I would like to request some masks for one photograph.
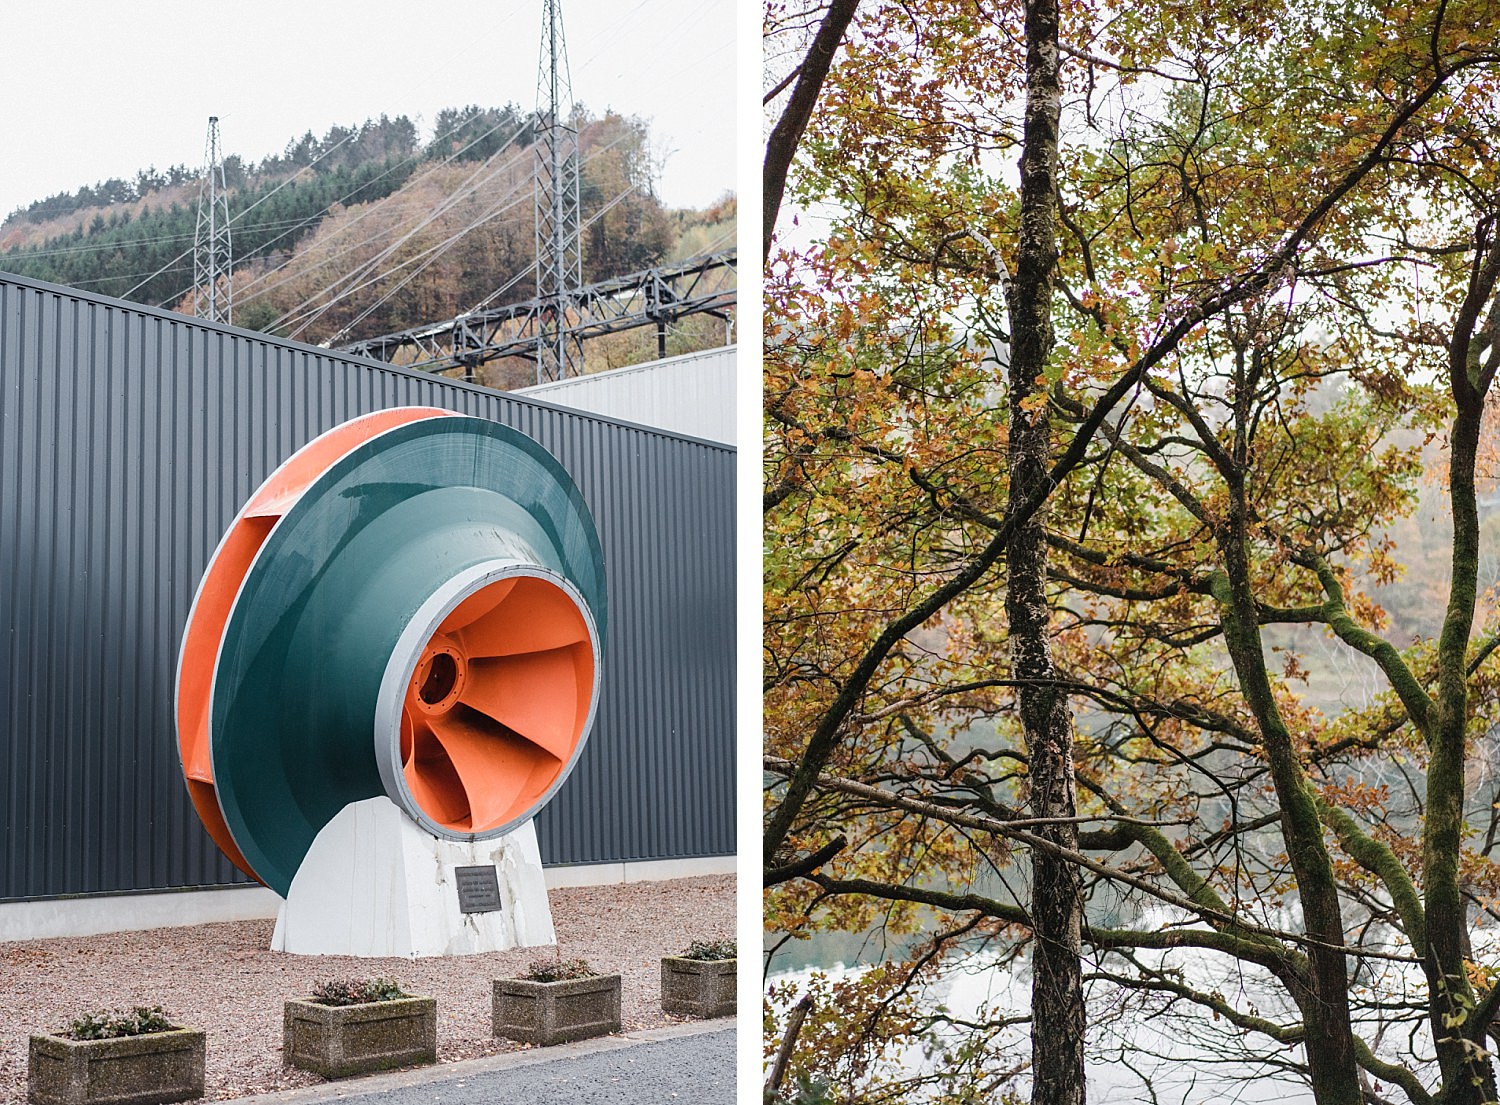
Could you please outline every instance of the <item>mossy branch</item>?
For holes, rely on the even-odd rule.
[[[1337,636],[1347,644],[1375,661],[1383,671],[1407,713],[1426,739],[1430,741],[1433,701],[1392,644],[1357,623],[1347,609],[1342,586],[1332,568],[1322,557],[1310,554],[1296,558],[1316,574],[1326,596],[1322,609],[1322,619]]]
[[[1376,1077],[1399,1087],[1415,1105],[1431,1105],[1434,1099],[1411,1070],[1399,1064],[1383,1060],[1376,1056],[1365,1040],[1356,1034],[1353,1038],[1356,1060],[1361,1068]]]
[[[1250,1031],[1258,1032],[1284,1044],[1299,1044],[1305,1036],[1305,1026],[1299,1022],[1284,1025],[1237,1009],[1220,995],[1199,990],[1154,971],[1150,978],[1131,978],[1100,971],[1095,976],[1126,988],[1150,990],[1169,993],[1208,1009],[1237,1027]]]
[[[847,794],[887,809],[898,809],[939,822],[986,833],[1049,852],[1111,882],[1135,888],[1164,903],[1181,908],[1207,922],[1246,934],[1249,938],[1268,937],[1274,942],[1284,941],[1352,956],[1402,962],[1414,962],[1412,956],[1371,950],[1260,926],[1230,911],[1219,910],[1164,888],[1143,877],[1106,865],[1022,827],[1095,820],[1091,817],[1024,819],[1014,824],[989,816],[978,816],[922,799],[911,798],[856,781],[820,774],[815,781],[826,790]],[[792,761],[769,756],[763,758],[763,767],[782,776],[796,769]],[[1105,820],[1138,825],[1142,823],[1109,815]],[[1261,951],[1252,961],[1261,962],[1269,945],[1255,944]],[[810,880],[824,886],[823,876],[813,875]],[[1284,947],[1280,959],[1287,958]]]
[[[1378,877],[1390,895],[1394,906],[1416,954],[1425,956],[1427,944],[1425,914],[1420,897],[1408,873],[1392,850],[1366,833],[1348,812],[1317,797],[1316,801],[1321,819],[1334,831],[1343,850],[1363,868]]]
[[[1235,912],[1206,879],[1197,872],[1182,853],[1163,832],[1153,827],[1132,823],[1119,826],[1154,857],[1167,875],[1186,897],[1211,914],[1233,917]],[[1254,934],[1239,925],[1229,925],[1226,930],[1239,937],[1262,945],[1284,956],[1285,950],[1281,943],[1267,936]]]

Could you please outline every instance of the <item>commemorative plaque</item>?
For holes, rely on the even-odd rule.
[[[467,914],[497,911],[501,909],[497,871],[494,865],[456,867],[454,871],[460,911]]]

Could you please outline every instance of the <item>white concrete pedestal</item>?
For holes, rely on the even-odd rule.
[[[460,955],[556,943],[534,826],[530,821],[504,837],[470,843],[438,839],[411,822],[389,798],[381,797],[347,805],[318,835],[296,875],[278,914],[271,949],[309,955],[342,955],[366,957]],[[469,914],[460,912],[453,869],[492,864],[497,868],[501,910]]]

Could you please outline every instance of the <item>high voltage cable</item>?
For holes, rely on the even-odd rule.
[[[270,252],[270,248],[301,226],[305,226],[316,222],[328,214],[336,204],[340,204],[370,186],[388,175],[405,164],[405,160],[411,160],[411,156],[397,163],[378,177],[368,181],[350,192],[345,193],[326,207],[322,208],[294,225],[285,234],[281,234],[264,244],[254,253],[250,256],[263,256]],[[274,265],[251,279],[245,286],[246,289],[255,288],[255,285],[268,277],[273,276],[291,265],[296,264],[297,259],[297,255],[288,255],[288,258],[283,261],[278,265]],[[439,162],[435,162],[435,166],[446,165],[476,143],[482,141],[494,132],[499,129],[498,123],[473,141],[443,159]],[[371,201],[372,205],[360,213],[348,222],[333,231],[333,238],[360,222],[376,210],[378,210],[378,201]],[[182,297],[192,290],[191,285],[174,292],[163,300],[156,304],[156,306],[162,307],[169,303]],[[260,297],[287,283],[287,280],[278,280],[280,281],[260,289],[255,293],[255,298]],[[352,250],[376,240],[381,237],[381,231],[353,245]],[[441,138],[446,138],[454,132],[460,127],[454,127],[441,135],[435,136],[434,142]],[[164,271],[176,262],[172,261],[164,266],[160,271]],[[345,249],[340,251],[334,256],[340,256],[349,250]],[[178,260],[187,253],[181,253],[177,258]],[[458,126],[462,126],[461,122]]]
[[[512,209],[520,201],[512,200],[493,209],[452,235],[445,241],[429,249],[430,256],[418,267],[407,274],[404,278],[389,289],[341,329],[339,333],[329,340],[329,345],[343,339],[352,328],[361,322],[435,262],[452,245],[478,226],[504,211]],[[315,319],[309,319],[303,329]],[[371,282],[376,284],[383,276]]]
[[[409,162],[417,159],[422,155],[419,151],[390,167],[384,172],[370,181],[347,193],[304,221],[311,221],[327,214],[333,205],[341,203],[363,190],[380,181]],[[503,120],[481,134],[459,149],[441,160],[435,163],[434,167],[439,167],[450,163],[472,147],[499,130],[503,124]],[[464,120],[443,134],[434,136],[432,144],[450,136],[467,124],[469,120]],[[251,281],[247,287],[252,287],[259,280],[283,267],[291,261],[290,257],[288,261]],[[262,249],[267,248],[286,235],[282,235],[268,243]],[[350,225],[364,217],[365,212],[351,221]],[[514,140],[513,136],[505,145]],[[262,289],[262,295],[266,289]]]
[[[448,164],[475,145],[500,129],[501,124],[497,124],[457,151],[435,164],[435,168]],[[330,240],[345,232],[377,210],[379,201],[372,201],[371,205],[348,222],[335,229],[330,236]],[[255,288],[257,284],[294,263],[296,257],[289,257],[283,263],[251,279],[245,286],[246,291]],[[514,135],[507,139],[498,150],[483,162],[477,172],[507,149],[524,131],[527,124],[523,123]],[[381,231],[350,247],[346,247],[325,260],[331,260],[346,253],[351,248],[355,248],[377,239],[385,232]],[[287,282],[283,281],[258,289],[257,296],[262,296]],[[434,143],[460,129],[456,127],[445,134],[434,138]]]
[[[104,283],[113,280],[136,279],[134,278],[145,276],[147,281],[159,273],[144,274],[140,273],[132,273],[128,274],[113,274],[106,276],[76,280],[72,281],[68,286],[73,287],[84,287],[88,285]]]
[[[421,267],[404,277],[400,282],[343,327],[338,333],[328,340],[327,344],[332,345],[348,336],[349,331],[434,262],[440,254],[476,227],[500,212],[494,211],[454,234],[448,239],[427,251],[431,254]],[[638,186],[630,185],[615,196],[583,223],[579,231],[586,230],[636,190]],[[484,308],[487,304],[524,278],[530,270],[524,268],[465,314],[471,314]],[[361,286],[368,287],[396,271],[392,269]],[[396,268],[402,267],[417,259],[413,257]],[[314,319],[309,319],[300,329],[304,329]],[[515,204],[506,204],[502,210],[507,210]]]
[[[461,318],[475,313],[484,309],[495,299],[507,291],[522,279],[530,273],[530,269],[523,268],[498,288],[493,291],[477,304],[466,311],[455,317]]]
[[[192,253],[195,247],[189,245],[189,248],[167,263],[160,269],[146,278],[126,292],[121,298],[126,298],[158,276],[163,274]],[[191,290],[191,286],[182,292],[170,298],[177,299],[187,291]],[[157,306],[165,306],[164,302]]]
[[[121,242],[69,247],[45,250],[32,250],[22,247],[5,252],[2,256],[23,259],[115,250],[152,244],[173,243],[192,239],[194,235],[182,233],[131,239]],[[279,220],[238,229],[248,233],[261,232],[305,223],[305,218]]]
[[[374,257],[302,301],[270,323],[271,328],[295,324],[297,328],[290,336],[296,337],[336,304],[419,261],[421,265],[342,329],[346,333],[437,260],[440,255],[474,229],[516,205],[507,202],[525,183],[519,182],[510,188],[490,211],[446,239],[368,279],[363,279],[376,264],[387,258],[404,243],[462,200],[478,191],[515,162],[515,157],[509,159],[476,183],[474,179],[520,135],[520,130],[481,164],[457,190],[447,196],[429,215]],[[579,230],[586,230],[640,187],[631,185],[614,196],[584,222]],[[581,164],[586,164],[607,153],[630,136],[622,135],[589,153]],[[325,263],[380,238],[387,231],[380,231],[323,259]],[[522,270],[484,300],[485,304],[507,290],[525,276],[529,269]],[[343,289],[315,310],[309,310],[316,301],[351,279],[357,283]],[[289,258],[283,264],[252,280],[247,287],[293,263],[297,258]],[[293,279],[293,275],[259,290],[257,299]],[[354,220],[334,232],[339,234],[376,209],[373,205]]]
[[[488,212],[428,251],[431,255],[420,267],[410,273],[341,329],[339,333],[329,339],[329,344],[342,340],[349,331],[438,259],[441,253],[470,232],[500,213],[513,207],[515,203],[507,203]],[[580,231],[585,230],[638,189],[636,185],[630,185],[610,200],[581,225]],[[485,299],[486,303],[518,282],[528,272],[523,269]],[[395,271],[390,270],[363,286],[369,286]],[[605,152],[616,143],[612,143],[596,152]],[[300,329],[305,329],[314,319],[309,319]]]
[[[517,205],[513,198],[525,182],[518,182],[485,214],[442,241],[368,279],[360,279],[426,227],[516,164],[518,158],[508,158],[482,179],[475,180],[522,135],[533,120],[527,119],[469,177],[414,225],[408,226],[398,239],[370,259],[283,314],[272,326],[298,319],[320,298],[346,282],[356,281],[301,320],[295,333],[301,333],[332,306],[417,262],[422,263],[344,328],[346,333],[437,260],[446,250],[473,230]],[[264,256],[276,242],[327,215],[331,208],[370,188],[408,163],[419,160],[425,152],[421,148],[306,218],[281,220],[254,226],[252,232],[288,228],[250,256]],[[230,219],[236,223],[359,135],[357,129],[298,169]],[[188,235],[164,235],[122,243],[67,247],[30,253],[33,257],[102,251],[188,239]],[[294,264],[298,259],[294,254],[279,264],[255,276],[243,288],[259,299],[296,276],[292,275],[257,290],[257,285]],[[503,119],[433,165],[437,168],[451,163],[506,125]],[[585,220],[581,230],[591,226],[638,188],[632,184]],[[121,296],[126,298],[189,256],[191,246],[141,281]],[[521,280],[528,270],[524,269],[470,310],[479,310]],[[343,234],[379,208],[379,200],[334,231],[332,237]],[[332,254],[329,261],[379,239],[389,231],[381,231]],[[469,116],[429,141],[427,148],[460,131],[474,120]],[[623,135],[586,155],[581,166],[608,152],[629,136]],[[142,274],[114,275],[76,282],[81,285],[142,276]],[[161,301],[160,306],[166,306],[191,290],[191,285]]]
[[[438,259],[440,255],[478,226],[515,207],[519,200],[511,199],[526,183],[521,182],[507,192],[504,198],[512,201],[496,207],[466,227],[426,250],[391,267],[353,287],[347,288],[309,314],[299,327],[298,334],[334,305],[352,294],[378,284],[383,280],[418,260],[426,258],[418,272],[423,271]],[[414,273],[406,277],[360,316],[346,325],[338,336],[331,338],[330,342],[341,340],[346,332],[413,279]],[[531,266],[526,266],[492,295],[498,295],[532,271]],[[309,298],[278,321],[278,325],[290,316],[296,317],[314,302],[318,295]],[[633,189],[627,189],[608,204],[605,209],[611,208]],[[364,265],[362,275],[373,266],[373,262]],[[592,225],[593,219],[584,225]],[[324,288],[324,294],[332,288]],[[410,233],[403,240],[409,239]],[[389,254],[389,249],[382,254]]]
[[[457,317],[473,313],[482,310],[521,279],[530,269],[524,269],[515,276]],[[631,185],[619,193],[581,224],[580,233],[588,228],[605,215],[620,202],[637,189],[637,185]]]
[[[397,284],[329,340],[330,344],[343,339],[347,332],[438,259],[441,254],[471,231],[501,213],[514,207],[518,201],[501,203],[446,239],[355,287],[347,289],[311,314],[291,336],[295,337],[337,302],[351,294],[373,285],[422,258],[427,257],[419,268],[408,274]],[[635,191],[637,186],[631,185],[616,195],[580,227],[580,231],[586,229]],[[511,286],[527,273],[524,269],[505,286]],[[519,190],[519,186],[507,193],[501,200],[507,200]],[[286,320],[285,315],[277,324]],[[302,306],[310,305],[310,300]]]
[[[510,145],[520,135],[520,130],[509,141],[481,164],[455,191],[447,196],[396,239],[373,257],[362,263],[354,270],[341,276],[278,318],[274,325],[281,325],[296,316],[320,297],[331,292],[341,284],[359,279],[367,272],[390,256],[415,234],[426,227],[457,204],[504,171],[511,168],[516,158],[506,159],[475,184],[475,182]],[[324,310],[346,294],[342,292],[325,306]],[[266,288],[261,291],[262,296],[271,288]]]
[[[390,166],[375,177],[359,185],[310,216],[299,220],[286,220],[288,230],[263,244],[250,257],[263,255],[275,244],[301,227],[323,217],[334,205],[342,203],[364,190],[376,184],[408,163],[421,158],[423,151],[420,147],[414,153]],[[300,167],[265,195],[231,218],[231,225],[284,187],[289,186],[303,173],[358,135],[357,130],[313,160],[309,165]],[[166,272],[193,251],[190,247],[120,297],[126,298],[158,276]],[[499,129],[503,123],[498,123],[438,163],[444,165]],[[454,134],[472,120],[464,119],[444,133],[434,135],[430,145]],[[159,302],[156,306],[165,306],[193,289],[191,285]]]
[[[295,337],[335,305],[349,296],[372,286],[401,270],[427,257],[419,272],[423,270],[451,245],[477,226],[503,212],[511,209],[521,201],[515,197],[520,188],[516,187],[506,194],[505,201],[493,207],[485,214],[448,238],[404,260],[357,285],[344,289],[326,302],[307,313],[291,336]],[[311,306],[312,300],[307,301],[278,320],[277,324],[291,324],[298,313]],[[382,254],[377,260],[382,259],[412,236],[410,232]],[[373,263],[364,266],[364,273],[351,274],[356,277],[364,275],[373,267]]]
[[[283,188],[291,184],[304,172],[310,172],[317,164],[357,136],[359,132],[355,130],[339,142],[313,159],[308,165],[300,167],[269,192],[252,203],[242,211],[230,219],[231,225],[239,219],[273,196]]]
[[[23,252],[27,258],[49,256],[65,253],[84,252],[117,249],[127,246],[137,246],[190,239],[193,235],[177,234],[130,240],[124,243],[104,244],[89,246],[65,247],[49,250],[36,250],[30,251],[18,250],[9,252],[19,253]],[[294,182],[303,173],[309,171],[319,162],[355,137],[359,132],[355,132],[321,154],[306,166],[299,167],[289,176],[243,210],[229,219],[231,226],[255,208],[273,196],[283,188]],[[252,230],[264,230],[282,226],[292,226],[307,220],[284,220],[279,222],[258,225]],[[353,191],[358,191],[382,178],[378,177]],[[159,270],[156,275],[166,270]]]
[[[251,257],[265,256],[275,244],[302,227],[309,225],[326,216],[330,209],[384,179],[407,164],[421,158],[425,150],[418,148],[414,153],[389,167],[377,176],[353,189],[312,215],[300,220],[292,219],[256,226],[254,231],[263,231],[282,226],[287,228],[284,232],[260,247]],[[335,144],[317,155],[309,164],[301,166],[266,193],[231,218],[231,223],[236,223],[282,190],[292,185],[326,159],[362,134],[361,128],[354,128]],[[37,257],[105,251],[126,245],[135,246],[185,240],[188,235],[165,235],[114,245],[88,245],[33,252],[27,256]],[[254,290],[254,296],[257,300],[287,281],[279,281],[267,287],[256,289],[257,285],[295,263],[297,259],[294,254],[281,263],[258,274],[246,285],[246,291]],[[130,296],[152,280],[169,270],[187,257],[190,249],[181,253],[126,292],[123,297]],[[505,124],[503,120],[436,164],[443,165],[450,163],[474,146],[500,129]],[[458,132],[473,121],[473,116],[460,120],[446,132],[434,135],[427,145],[428,147]],[[474,310],[480,309],[518,281],[523,272],[489,295]],[[373,212],[379,201],[375,201],[370,208],[336,230],[335,235],[350,229],[366,215]],[[576,68],[581,72],[595,66],[603,51],[595,51]],[[625,197],[627,190],[588,220],[585,226],[590,225]],[[81,285],[99,283],[112,279],[128,279],[142,274],[131,274],[127,276],[110,276],[75,282]],[[624,24],[646,1],[642,0],[636,6],[617,18],[615,25]],[[163,306],[179,298],[192,289],[187,287],[160,302]],[[687,27],[679,25],[669,37],[680,37]],[[406,234],[396,246],[407,240],[423,227],[419,226]],[[689,23],[696,25],[707,12],[701,10]],[[349,248],[356,248],[380,237],[375,235]],[[310,301],[306,301],[293,310],[293,314],[307,306]],[[349,249],[343,249],[336,256],[342,256]],[[387,275],[398,270],[393,269],[382,275]],[[361,267],[367,269],[371,266],[367,264]],[[609,148],[618,143],[610,143]]]
[[[321,296],[333,291],[340,283],[350,280],[358,280],[377,264],[389,256],[416,233],[432,222],[438,214],[444,213],[460,200],[475,191],[508,167],[508,163],[501,166],[478,184],[466,190],[454,193],[429,217],[403,235],[398,241],[390,245],[374,258],[364,263],[351,273],[339,278],[282,315],[271,325],[276,326],[283,325],[295,320],[300,322],[298,333],[328,309],[348,295],[377,283],[410,263],[409,259],[356,286],[344,289],[304,320],[303,314]],[[634,189],[633,185],[614,198],[584,224],[586,228],[619,202]],[[500,212],[494,211],[455,236],[440,244],[439,251],[445,250],[470,230],[487,221]],[[609,151],[629,136],[622,135],[609,143],[593,151],[583,161],[583,165]],[[513,195],[525,182],[519,182],[503,198]],[[497,156],[503,151],[503,147],[492,156]],[[470,182],[466,182],[461,188],[466,188]],[[271,289],[262,289],[262,294]],[[426,256],[424,252],[417,257]]]

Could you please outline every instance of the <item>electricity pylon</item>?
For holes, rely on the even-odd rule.
[[[226,187],[220,148],[219,119],[209,116],[204,173],[200,186],[194,249],[195,316],[216,322],[230,323],[232,310],[232,252]]]
[[[537,99],[536,169],[534,188],[537,300],[543,305],[537,330],[536,358],[538,383],[579,375],[583,368],[581,342],[571,331],[577,307],[576,294],[582,283],[578,140],[559,0],[545,0]]]

